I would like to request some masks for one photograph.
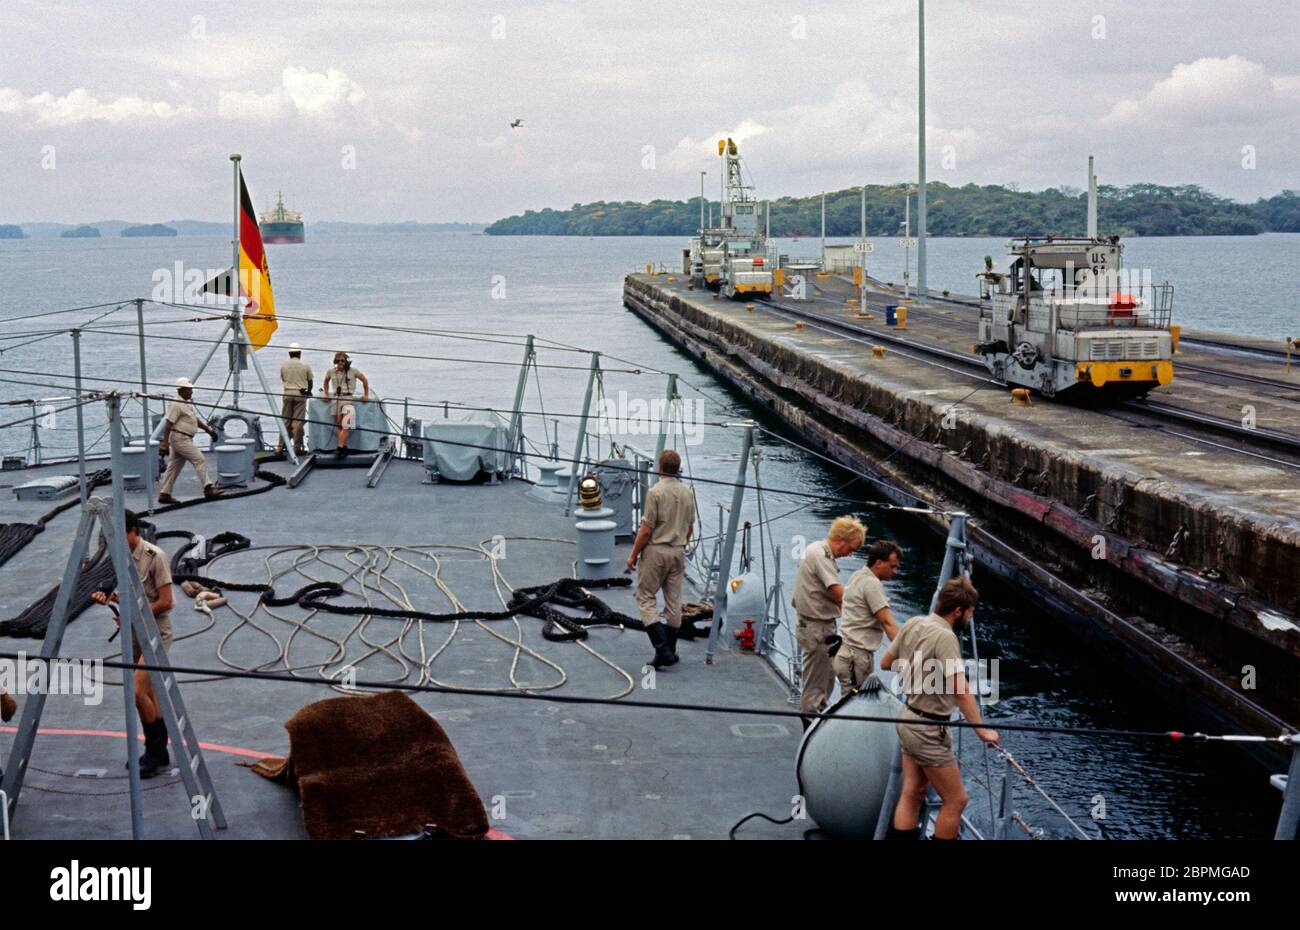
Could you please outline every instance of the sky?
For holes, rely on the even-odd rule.
[[[258,210],[281,190],[309,221],[488,221],[517,212],[598,200],[684,199],[697,195],[703,170],[707,193],[718,196],[717,138],[735,138],[761,198],[914,180],[917,172],[917,1],[809,2],[558,0],[531,3],[392,0],[200,0],[0,0],[0,223],[227,218],[231,208],[231,153],[238,151]],[[929,0],[926,6],[927,172],[932,182],[1086,187],[1086,156],[1096,154],[1100,183],[1198,184],[1217,194],[1248,201],[1300,185],[1300,3],[1293,0],[999,0]]]

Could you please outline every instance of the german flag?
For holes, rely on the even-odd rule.
[[[245,328],[254,350],[266,347],[277,328],[273,291],[263,242],[250,195],[242,174],[242,169],[238,169],[240,196],[238,294],[247,300],[244,316]],[[231,297],[230,273],[224,273],[203,286],[205,291]]]

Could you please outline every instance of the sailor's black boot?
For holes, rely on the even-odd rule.
[[[889,825],[885,840],[919,840],[921,837],[921,830],[919,826],[908,830],[899,830],[893,827],[892,823]]]
[[[170,766],[170,759],[168,751],[168,736],[165,722],[161,717],[151,724],[144,725],[146,750],[140,761],[140,778],[151,778]]]
[[[680,658],[670,649],[666,624],[662,622],[657,622],[646,626],[647,635],[655,649],[655,655],[650,664],[657,669],[676,664]]]
[[[679,628],[665,624],[666,628],[668,649],[674,656],[677,656],[677,644],[679,636]]]

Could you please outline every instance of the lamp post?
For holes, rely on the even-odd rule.
[[[927,296],[927,282],[926,241],[927,237],[926,162],[925,87],[925,7],[924,0],[918,0],[918,58],[919,62],[918,83],[918,269],[917,295],[919,299]]]
[[[702,170],[700,173],[701,182],[700,193],[700,230],[702,235],[705,226],[705,196],[704,192],[705,186],[705,177],[707,172]]]

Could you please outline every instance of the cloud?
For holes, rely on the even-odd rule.
[[[1120,100],[1101,120],[1103,126],[1112,127],[1138,125],[1191,128],[1255,122],[1275,111],[1279,104],[1278,87],[1262,65],[1239,55],[1225,57],[1207,57],[1175,65],[1169,76],[1157,81],[1142,97]]]
[[[839,83],[825,99],[760,112],[744,117],[730,130],[720,130],[705,138],[687,137],[680,140],[663,160],[667,169],[685,173],[716,168],[717,139],[728,136],[735,140],[755,173],[760,192],[773,192],[773,178],[763,176],[775,170],[804,187],[835,176],[841,185],[869,177],[876,181],[907,178],[915,171],[916,113],[911,100],[897,96],[886,97],[874,91],[867,82],[855,79]],[[974,157],[983,149],[978,132],[967,127],[944,127],[941,113],[932,108],[928,122],[928,149],[937,166],[949,145],[964,159]],[[790,189],[779,193],[798,193]]]
[[[103,100],[96,97],[83,87],[79,87],[60,97],[48,91],[27,98],[15,88],[0,88],[0,114],[12,114],[40,126],[66,127],[92,121],[116,124],[141,120],[169,120],[193,113],[191,107],[129,95]]]
[[[365,109],[368,101],[365,91],[344,72],[331,68],[323,72],[314,72],[298,66],[288,66],[283,69],[280,86],[264,94],[252,91],[225,91],[218,96],[218,114],[221,118],[272,120],[295,114],[309,118],[326,120]]]

